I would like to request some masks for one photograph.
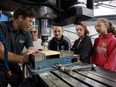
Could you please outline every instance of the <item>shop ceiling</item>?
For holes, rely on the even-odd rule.
[[[94,0],[94,16],[98,16],[109,15],[116,15],[116,0]]]
[[[95,18],[97,16],[111,16],[109,15],[113,16],[112,15],[115,16],[116,16],[116,0],[94,0],[94,14]],[[15,7],[14,3],[15,4],[17,5],[15,6],[21,5],[21,4],[14,2],[12,4],[11,0],[2,0],[3,3],[0,3],[0,8],[2,8],[6,11],[9,10],[13,10]],[[34,1],[36,1],[36,0],[32,0]],[[21,0],[16,0],[19,1]],[[29,0],[31,1],[33,1],[31,0]]]

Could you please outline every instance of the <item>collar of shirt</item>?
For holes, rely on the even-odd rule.
[[[17,31],[15,32],[20,31],[22,33],[26,33],[24,32],[26,31],[16,30],[13,25],[13,21],[10,21],[9,24],[9,30],[12,31]]]
[[[54,40],[60,43],[61,42],[63,41],[63,36],[64,38],[63,34],[59,41],[54,37]]]

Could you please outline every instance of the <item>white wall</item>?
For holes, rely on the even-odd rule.
[[[94,39],[98,37],[98,36],[97,32],[96,32],[95,28],[94,24],[95,26],[94,21],[85,21],[87,25],[88,31],[89,29],[90,34],[89,34],[91,37],[92,43],[94,43]],[[73,42],[79,37],[77,35],[66,31],[64,31],[64,36],[68,37],[71,41],[73,45]],[[76,33],[75,29],[75,25],[73,24],[65,26],[64,25],[64,30],[69,30],[67,31],[75,32]],[[111,20],[112,24],[113,22],[114,27],[116,27],[116,21],[115,20]],[[49,37],[49,41],[54,35],[53,34],[53,30],[51,33],[51,37]],[[95,35],[93,34],[97,34],[97,35],[93,36],[90,35]]]
[[[64,31],[64,34],[63,35],[67,37],[71,40],[72,44],[73,44],[76,39],[78,39],[78,38],[77,34],[69,33],[71,32]],[[75,29],[75,25],[67,25],[69,26],[64,26],[64,30],[66,30],[76,33]],[[94,27],[95,26],[90,25],[89,24],[88,29],[90,33],[90,36],[97,33]],[[92,41],[93,42],[94,42],[94,38],[96,38],[98,36],[96,35],[91,37]],[[54,35],[53,34],[53,30],[51,33],[51,37],[49,37],[49,41]]]

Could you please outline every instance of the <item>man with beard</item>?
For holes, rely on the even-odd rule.
[[[36,53],[35,52],[35,51],[33,47],[33,43],[31,38],[31,34],[30,33],[27,29],[31,26],[33,18],[35,18],[35,12],[32,8],[28,7],[23,7],[16,9],[14,12],[12,21],[4,22],[0,22],[0,31],[3,35],[5,39],[7,44],[8,44],[8,64],[10,69],[12,73],[12,75],[9,80],[8,82],[8,80],[4,72],[5,72],[4,65],[4,47],[1,41],[1,37],[0,40],[0,87],[7,87],[8,83],[12,86],[10,87],[17,87],[22,81],[22,72],[19,65],[17,64],[19,63],[23,63],[27,61],[28,59],[28,55]],[[22,55],[21,56],[22,49],[23,51],[24,46],[28,49],[27,52]]]

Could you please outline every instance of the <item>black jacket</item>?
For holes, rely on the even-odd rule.
[[[66,50],[69,51],[71,47],[71,42],[67,37],[63,36],[62,37],[60,41],[58,41],[53,37],[49,42],[49,46],[47,47],[51,50],[58,51],[62,50]]]
[[[76,54],[80,55],[80,60],[81,62],[90,63],[90,57],[92,48],[92,44],[91,40],[89,36],[85,36],[80,43],[80,39],[77,39],[74,43],[71,49],[73,52],[74,50],[74,54]]]

